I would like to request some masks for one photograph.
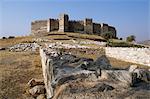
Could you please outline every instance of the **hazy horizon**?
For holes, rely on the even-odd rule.
[[[0,3],[0,36],[22,36],[29,35],[31,31],[31,21],[40,20],[51,18],[58,18],[59,14],[61,13],[65,13],[69,15],[69,19],[72,20],[82,20],[85,18],[92,18],[94,22],[101,23],[106,23],[113,26],[117,29],[117,35],[120,39],[120,37],[125,38],[130,35],[135,35],[137,41],[150,40],[150,1],[148,0],[82,0],[84,1],[78,0],[63,0],[65,1],[59,0],[1,0]]]

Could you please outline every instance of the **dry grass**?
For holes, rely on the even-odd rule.
[[[56,32],[51,32],[53,33],[49,33],[48,36],[44,37],[46,38],[53,39],[84,39],[97,40],[106,40],[100,36],[95,35],[83,34],[79,33],[67,32],[63,33],[65,32],[58,32],[60,33]]]
[[[28,42],[32,42],[33,41],[33,37],[31,36],[26,36],[24,37],[18,37],[10,39],[0,39],[0,47],[4,47],[11,46],[15,44]]]
[[[66,35],[71,36],[83,38],[87,39],[86,38],[88,39],[89,38],[102,39],[104,40],[105,39],[100,36],[96,35],[83,34],[79,33],[66,33]]]
[[[72,39],[66,35],[51,35],[44,37],[44,38],[51,40],[60,39],[64,40],[62,39],[69,39],[67,40]]]
[[[103,55],[105,55],[105,50],[101,48],[103,47],[96,47],[94,44],[93,47],[89,49],[76,49],[78,48],[74,49],[75,48],[71,49],[60,49],[60,51],[69,53],[70,52],[74,55],[75,55],[79,57],[90,58],[94,60],[95,60]],[[150,69],[150,67],[145,65],[138,64],[130,62],[128,62],[117,59],[111,57],[107,57],[106,55],[106,59],[110,62],[108,63],[115,68],[118,68],[123,69],[127,68],[131,65],[136,65],[141,68]]]
[[[110,62],[111,65],[115,68],[122,68],[123,69],[127,68],[131,65],[136,65],[140,68],[150,69],[150,67],[145,65],[138,64],[124,61],[113,58],[109,57],[107,57]]]
[[[40,56],[38,52],[35,53],[31,52],[10,52],[6,50],[7,51],[0,51],[0,92],[0,99],[26,99],[25,92],[27,82],[32,78],[42,78],[42,73]],[[3,39],[5,40],[0,39],[0,47],[5,47],[24,42],[31,42],[33,41],[33,37],[29,36],[27,37],[17,37],[13,39]],[[75,37],[82,37],[77,39],[80,40],[84,40],[80,38],[96,38],[100,39],[100,37],[93,35],[95,36],[85,34],[81,34],[75,33],[77,34],[67,33],[63,33],[60,35],[50,35],[46,37],[43,38],[45,38],[52,39],[50,38],[58,39],[62,38],[63,39],[65,38],[70,39],[74,39],[67,36],[69,35],[73,35]],[[126,62],[114,59],[115,58],[110,58],[108,57],[109,60],[111,65],[115,66],[113,67],[118,67],[125,68],[132,64],[134,63],[132,63]],[[81,53],[77,55],[77,56],[95,59],[101,55],[96,54],[98,53],[93,54],[89,54]],[[86,45],[88,46],[92,46],[93,48],[97,45]],[[67,40],[65,41],[64,39],[64,42],[68,42]],[[96,49],[92,49],[90,50],[94,50]],[[144,67],[145,69],[145,66],[141,66]]]
[[[27,82],[32,78],[42,78],[42,71],[40,61],[39,55],[38,53],[20,52],[16,52],[0,51],[0,83],[0,99],[26,99],[25,91]]]
[[[125,42],[127,41],[116,39],[109,39],[109,41],[114,42]]]

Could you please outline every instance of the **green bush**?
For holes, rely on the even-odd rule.
[[[2,39],[8,39],[6,37],[2,37]]]
[[[12,39],[16,37],[14,36],[9,36],[8,39]]]
[[[136,41],[135,40],[136,37],[133,35],[129,36],[126,38],[127,43],[128,42]]]

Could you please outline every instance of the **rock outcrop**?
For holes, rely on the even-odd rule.
[[[38,79],[32,78],[28,83],[29,90],[26,91],[32,96],[30,97],[33,97],[35,99],[46,99],[45,95],[46,91],[45,89],[44,82],[42,79]]]
[[[127,88],[133,86],[141,81],[145,82],[149,82],[149,77],[150,75],[148,70],[145,74],[144,72],[146,71],[145,69],[141,70],[142,69],[137,68],[137,66],[132,66],[127,70],[116,70],[112,68],[106,56],[102,56],[96,60],[94,61],[93,59],[77,57],[77,56],[71,54],[65,53],[60,52],[58,49],[42,48],[44,49],[40,49],[40,53],[42,61],[42,64],[44,79],[45,86],[47,94],[47,98],[54,98],[54,99],[58,98],[62,95],[71,94],[77,95],[77,96],[82,93],[90,94],[88,99],[92,99],[92,94],[94,95],[95,92],[105,92],[114,90],[122,87],[123,88]]]

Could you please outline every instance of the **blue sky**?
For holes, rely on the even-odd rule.
[[[150,39],[150,1],[148,0],[0,0],[0,36],[7,36],[11,35],[20,36],[30,35],[31,21],[41,19],[47,19],[51,17],[54,18],[58,18],[59,13],[65,13],[69,14],[69,18],[72,20],[81,20],[85,18],[85,17],[92,18],[94,22],[103,23],[108,23],[108,24],[116,27],[117,31],[117,35],[118,37],[122,37],[124,38],[132,34],[136,36],[137,41],[140,41]]]

